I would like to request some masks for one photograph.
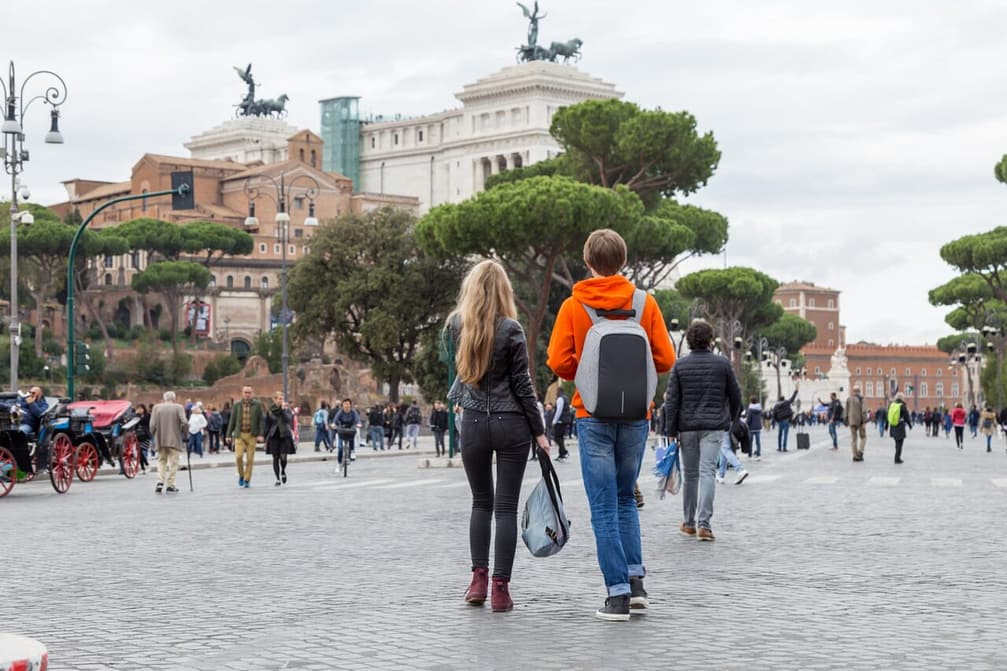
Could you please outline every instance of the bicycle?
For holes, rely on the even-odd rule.
[[[337,436],[339,443],[339,447],[337,454],[340,458],[344,478],[348,476],[348,465],[351,460],[351,455],[353,451],[356,437],[359,429],[348,427],[337,427]]]

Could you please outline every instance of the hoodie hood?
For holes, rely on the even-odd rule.
[[[763,408],[762,407],[760,403],[753,403],[748,406],[748,410],[753,411],[759,411],[761,412]]]
[[[631,282],[621,275],[612,275],[614,276],[590,278],[579,282],[574,285],[572,292],[573,297],[581,303],[597,309],[608,310],[615,310],[625,308],[631,301],[636,288]]]

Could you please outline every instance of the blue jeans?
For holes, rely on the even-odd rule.
[[[831,438],[833,443],[833,447],[838,447],[837,428],[837,422],[832,421],[828,425],[828,433]]]
[[[314,446],[316,450],[319,448],[320,444],[323,444],[327,450],[331,450],[331,440],[327,429],[324,424],[316,424],[315,429]]]
[[[337,452],[337,463],[341,464],[342,462],[344,451],[344,443],[347,447],[347,457],[353,460],[355,453],[355,435],[346,437],[337,434],[338,447]]]
[[[723,444],[724,431],[686,431],[679,437],[682,463],[683,483],[683,509],[684,525],[710,529],[715,493],[715,477],[718,457]]]
[[[620,423],[602,421],[589,417],[576,420],[582,474],[586,493],[590,507],[599,563],[609,596],[630,594],[629,577],[644,577],[639,519],[634,490],[645,450],[649,427],[648,420]]]
[[[384,440],[384,429],[380,426],[372,426],[368,429],[372,447],[375,451],[379,449],[383,450],[385,449]]]
[[[885,425],[885,421],[883,419],[877,421],[877,425],[879,432],[879,434],[882,438],[884,435]]]
[[[784,420],[779,422],[778,423],[778,451],[786,451],[787,447],[787,440],[789,432],[790,424],[789,420]]]
[[[202,432],[194,434],[190,433],[188,443],[188,449],[190,453],[195,453],[202,457],[203,455],[203,449],[202,445],[203,441],[203,436]]]
[[[731,448],[731,439],[729,433],[725,431],[721,447],[720,454],[719,477],[724,478],[728,466],[734,469],[737,474],[745,470],[740,461]]]
[[[752,456],[761,457],[761,430],[751,430],[752,442],[752,448],[753,452]]]

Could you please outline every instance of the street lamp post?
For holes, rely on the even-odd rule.
[[[59,108],[66,100],[67,88],[63,79],[54,72],[42,70],[31,73],[17,86],[14,62],[10,61],[7,84],[0,77],[0,87],[3,93],[4,114],[0,133],[3,137],[3,144],[0,148],[5,170],[11,177],[10,230],[11,266],[10,315],[9,325],[10,337],[10,382],[12,391],[18,389],[18,348],[21,342],[18,302],[18,272],[17,223],[30,224],[34,222],[30,212],[20,212],[18,206],[19,176],[29,158],[29,152],[24,147],[25,134],[22,124],[26,112],[34,101],[39,100],[51,107],[50,114],[51,125],[43,140],[47,144],[63,144],[63,138],[58,128]],[[49,76],[52,80],[42,93],[29,98],[25,98],[25,89],[29,82],[37,76],[42,77]],[[26,200],[31,196],[26,186],[20,188],[22,197]]]
[[[290,190],[301,179],[310,185],[302,187],[309,201],[309,214],[304,223],[310,227],[318,224],[315,214],[315,203],[321,186],[313,177],[304,174],[298,175],[287,181],[285,173],[281,173],[279,181],[265,174],[256,175],[247,179],[244,185],[244,190],[249,200],[249,213],[245,220],[246,228],[254,229],[258,227],[258,220],[255,214],[255,200],[266,196],[276,204],[277,210],[275,220],[277,225],[276,236],[281,244],[281,310],[282,348],[281,352],[282,384],[284,399],[288,401],[289,366],[288,331],[289,313],[287,299],[287,252],[290,218],[288,211]]]

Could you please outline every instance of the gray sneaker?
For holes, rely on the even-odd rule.
[[[609,621],[630,621],[630,594],[625,594],[606,598],[604,606],[596,611],[595,616],[599,619]]]
[[[630,599],[630,607],[631,611],[645,610],[649,607],[648,594],[644,588],[643,577],[630,577],[629,581],[631,590]]]

